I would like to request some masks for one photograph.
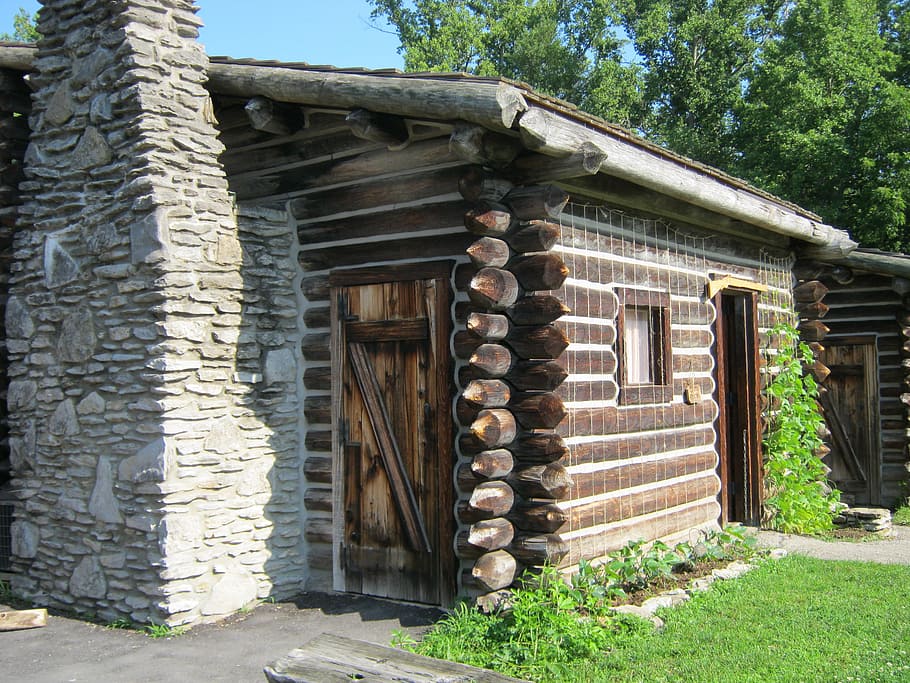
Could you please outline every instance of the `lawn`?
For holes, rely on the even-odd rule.
[[[496,655],[484,662],[482,624],[484,617],[472,615],[473,623],[453,641],[460,639],[468,659],[538,681],[591,681],[717,683],[777,682],[910,681],[910,566],[824,561],[792,556],[782,560],[766,562],[740,579],[715,583],[711,590],[692,599],[690,603],[658,613],[665,621],[665,629],[621,628],[594,635],[600,628],[591,620],[585,624],[599,648],[596,652],[580,653],[568,662],[527,658],[520,666],[496,664]],[[487,634],[493,635],[505,625],[499,621]],[[445,655],[458,659],[458,646]],[[542,646],[540,653],[552,651]]]

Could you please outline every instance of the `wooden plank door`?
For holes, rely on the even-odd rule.
[[[826,339],[819,359],[831,370],[820,397],[826,423],[831,433],[830,450],[824,461],[832,470],[829,477],[842,493],[845,502],[862,505],[878,505],[880,501],[880,469],[881,457],[878,435],[878,369],[875,339],[871,337],[852,337],[840,339]]]
[[[373,269],[333,275],[333,375],[337,449],[335,527],[342,587],[345,591],[430,604],[446,604],[454,593],[452,482],[453,470],[449,347],[450,307],[448,268],[425,267],[405,270]]]
[[[739,522],[750,524],[760,524],[762,504],[762,470],[760,440],[761,429],[758,366],[757,296],[755,292],[742,292],[726,289],[716,294],[716,375],[718,412],[718,461],[717,470],[721,483],[720,498],[722,523]]]

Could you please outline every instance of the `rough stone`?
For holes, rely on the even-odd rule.
[[[37,392],[37,383],[31,380],[12,380],[9,384],[7,392],[7,402],[8,408],[11,413],[21,410],[30,406],[35,399]]]
[[[208,450],[220,454],[224,454],[242,451],[246,448],[246,437],[229,416],[216,421],[204,443],[204,447]]]
[[[107,584],[104,572],[97,559],[93,556],[85,556],[76,568],[69,581],[69,591],[73,596],[99,599],[104,598],[107,591]]]
[[[45,122],[55,127],[59,126],[67,122],[73,115],[73,102],[71,90],[67,81],[63,81],[58,87],[49,100],[45,114]]]
[[[204,523],[198,515],[192,514],[170,514],[162,520],[158,527],[159,546],[162,556],[166,557],[199,547],[202,543],[205,531]]]
[[[265,384],[268,386],[281,382],[295,382],[297,378],[297,366],[293,351],[287,348],[282,348],[271,350],[266,354],[264,372]]]
[[[226,615],[238,610],[256,599],[258,586],[254,577],[247,572],[238,572],[224,575],[213,587],[208,598],[201,606],[201,613],[206,616]]]
[[[142,482],[161,482],[165,480],[168,474],[170,457],[168,445],[163,438],[159,437],[145,446],[136,454],[123,460],[120,464],[118,470],[119,480],[137,483]]]
[[[40,530],[38,526],[32,523],[20,520],[15,520],[10,527],[12,552],[13,556],[25,559],[31,559],[36,557],[40,539]]]
[[[112,470],[109,458],[103,456],[99,458],[96,473],[96,480],[91,496],[88,509],[99,521],[119,524],[124,522],[119,509],[119,504],[113,492],[113,481]]]
[[[65,317],[61,325],[61,331],[57,349],[58,356],[62,361],[81,362],[89,359],[95,351],[97,339],[91,311],[84,309],[78,309]]]
[[[141,263],[154,263],[166,260],[169,256],[171,249],[170,230],[166,210],[159,208],[144,218],[133,223],[130,228],[131,261],[134,265]]]
[[[76,279],[80,273],[80,268],[76,261],[54,236],[49,236],[45,239],[44,260],[45,284],[50,289],[58,288]]]
[[[106,405],[105,401],[98,393],[93,391],[80,401],[76,406],[76,414],[85,416],[90,415],[100,415],[104,413]]]
[[[51,417],[48,424],[48,429],[50,433],[58,436],[73,436],[80,433],[80,426],[72,399],[66,399],[60,403]]]
[[[8,337],[25,339],[30,338],[33,334],[35,329],[29,308],[26,304],[17,297],[10,297],[7,303],[5,318],[6,332]]]
[[[103,135],[93,126],[88,126],[80,138],[73,153],[73,162],[76,168],[88,169],[97,167],[109,163],[113,156],[113,152]]]

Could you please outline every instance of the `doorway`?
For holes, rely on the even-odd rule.
[[[716,374],[718,414],[718,460],[717,471],[721,484],[719,498],[721,506],[721,523],[739,522],[755,526],[761,522],[762,497],[762,470],[760,440],[761,436],[757,312],[757,293],[753,291],[739,291],[735,289],[722,289],[714,298],[717,314],[715,325],[716,345]]]

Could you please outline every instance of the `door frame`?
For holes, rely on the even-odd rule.
[[[717,292],[713,298],[716,314],[715,322],[716,376],[716,400],[718,408],[717,432],[718,438],[718,473],[721,488],[718,495],[721,508],[721,525],[736,521],[756,525],[760,523],[762,516],[763,492],[763,465],[761,447],[762,423],[761,419],[759,338],[758,327],[758,291],[750,288],[726,287]],[[751,492],[741,514],[745,519],[733,521],[729,512],[731,475],[728,465],[731,447],[727,440],[730,417],[726,408],[729,389],[727,385],[726,368],[732,344],[741,340],[748,352],[744,355],[748,365],[743,369],[742,378],[746,384],[745,392],[748,398],[740,408],[740,420],[749,430],[745,443],[747,451],[745,461],[746,467],[741,484]],[[746,304],[749,316],[746,329],[738,330],[741,334],[735,339],[728,338],[724,308],[724,301],[734,298],[741,298]]]
[[[437,287],[435,306],[437,320],[428,320],[430,334],[435,350],[436,365],[435,370],[438,400],[436,426],[438,444],[447,444],[441,464],[444,471],[444,485],[440,486],[438,506],[448,513],[441,516],[441,524],[438,530],[439,567],[438,605],[450,605],[456,594],[456,560],[453,546],[455,535],[454,502],[454,473],[455,469],[454,430],[451,409],[454,392],[454,372],[450,344],[453,323],[450,311],[453,298],[451,280],[455,260],[434,261],[334,270],[328,276],[330,291],[332,430],[332,540],[333,590],[349,592],[343,564],[343,551],[345,527],[344,456],[342,452],[342,418],[343,398],[341,388],[342,364],[347,352],[336,288],[421,280],[439,280],[443,286]]]

